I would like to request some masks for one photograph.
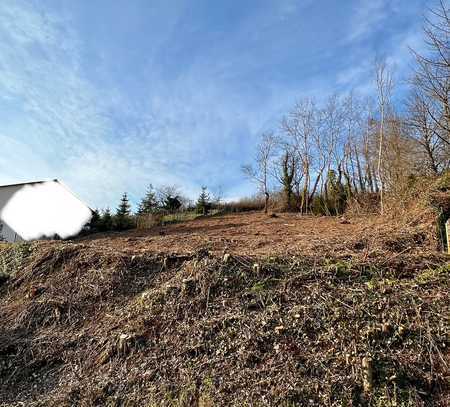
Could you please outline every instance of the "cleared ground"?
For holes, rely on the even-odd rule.
[[[191,254],[201,249],[206,249],[215,254],[229,253],[238,255],[263,256],[315,255],[370,256],[381,252],[385,249],[391,251],[420,251],[427,248],[420,245],[426,238],[426,231],[417,226],[411,227],[396,225],[394,221],[381,220],[376,217],[364,217],[348,220],[332,217],[322,217],[302,216],[294,214],[277,214],[274,218],[261,213],[242,213],[222,216],[200,218],[190,221],[158,227],[149,230],[103,235],[96,235],[81,241],[89,246],[117,251],[134,253],[145,252],[173,254]],[[428,246],[436,244],[430,240]]]
[[[350,219],[301,217],[284,213],[272,218],[258,212],[199,219],[149,230],[93,236],[72,241],[50,241],[0,247],[0,406],[121,406],[209,407],[218,406],[374,406],[446,406],[450,404],[450,268],[447,256],[437,251],[435,223],[413,218],[401,224],[392,219],[368,218]]]

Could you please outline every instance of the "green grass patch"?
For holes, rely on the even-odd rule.
[[[450,277],[450,263],[433,269],[429,269],[421,273],[415,278],[415,282],[420,285],[426,285],[446,280]]]

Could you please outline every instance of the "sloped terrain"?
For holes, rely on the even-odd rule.
[[[203,219],[150,231],[100,236],[73,242],[41,242],[30,245],[5,246],[0,249],[0,272],[10,275],[0,280],[0,405],[5,406],[235,406],[374,405],[447,406],[450,402],[449,257],[438,253],[431,229],[417,224],[400,228],[377,219],[346,222],[329,218],[300,218],[289,214],[270,219],[258,213]]]
[[[315,255],[372,257],[382,255],[385,250],[387,254],[399,252],[417,252],[437,249],[437,243],[435,239],[436,229],[428,227],[428,223],[416,221],[409,225],[400,225],[393,220],[386,221],[374,216],[370,217],[356,218],[351,221],[330,217],[301,216],[297,214],[282,213],[272,217],[256,212],[254,213],[238,214],[201,218],[181,223],[157,227],[148,230],[94,235],[83,240],[83,244],[89,247],[101,248],[104,250],[131,254],[151,252],[165,255],[174,254],[190,254],[202,248],[214,254],[222,254],[226,252],[238,255],[251,256],[270,256]]]

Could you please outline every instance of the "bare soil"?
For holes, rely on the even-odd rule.
[[[191,221],[158,227],[147,230],[93,236],[82,241],[89,246],[136,254],[148,252],[170,254],[191,254],[200,249],[206,249],[215,254],[227,253],[249,256],[279,256],[306,255],[329,256],[338,254],[342,256],[355,255],[368,256],[385,248],[390,252],[407,251],[419,251],[437,245],[428,229],[415,225],[411,227],[404,225],[400,226],[391,221],[382,220],[376,216],[356,218],[350,220],[333,217],[316,217],[285,213],[277,214],[273,217],[259,212],[199,218]],[[387,247],[392,239],[398,247]],[[416,244],[422,243],[429,238],[426,245]]]

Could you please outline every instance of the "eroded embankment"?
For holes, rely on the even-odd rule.
[[[48,243],[2,249],[0,267],[11,276],[3,279],[0,288],[0,405],[86,406],[90,405],[135,406],[316,405],[429,405],[449,405],[449,319],[450,311],[448,258],[440,255],[397,255],[366,260],[316,257],[260,258],[210,255],[205,249],[189,255],[167,257],[149,254],[132,255],[71,243]]]

